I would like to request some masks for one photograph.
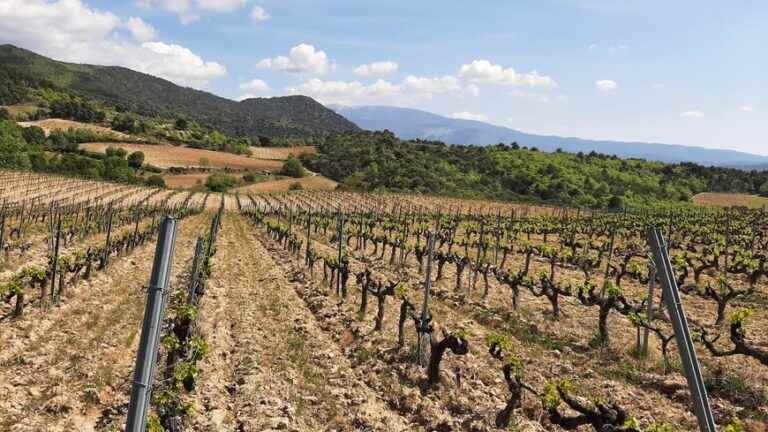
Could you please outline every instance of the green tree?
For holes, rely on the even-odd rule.
[[[105,151],[107,158],[114,158],[125,159],[127,155],[127,151],[125,149],[118,147],[113,146],[109,146]]]
[[[2,107],[4,108],[0,108],[0,120],[10,120],[11,118],[11,116],[9,112],[6,108]]]
[[[237,179],[231,176],[218,172],[209,176],[206,180],[205,186],[210,190],[214,192],[224,192],[233,187],[237,184]]]
[[[144,162],[145,158],[144,152],[137,151],[130,154],[127,159],[128,163],[130,167],[137,170],[141,168]]]
[[[131,134],[132,133],[137,133],[139,130],[136,120],[132,116],[124,114],[122,114],[113,118],[111,125],[112,129],[123,132]]]
[[[31,127],[24,128],[22,132],[24,138],[27,143],[33,145],[44,145],[46,137],[43,129],[39,127],[35,126],[29,126]]]
[[[180,130],[187,130],[189,126],[189,124],[187,120],[183,118],[177,118],[174,125],[175,129]]]
[[[306,172],[302,165],[300,161],[292,155],[289,156],[284,163],[280,174],[296,178],[300,178],[305,176]]]
[[[159,175],[154,174],[156,175],[152,175],[147,178],[146,183],[148,186],[164,188],[166,185],[165,180]]]
[[[29,169],[31,165],[28,153],[28,147],[23,137],[19,127],[13,121],[7,120],[0,120],[0,168],[23,169]]]
[[[768,181],[764,182],[766,183],[763,183],[759,190],[759,193],[760,195],[768,197]]]

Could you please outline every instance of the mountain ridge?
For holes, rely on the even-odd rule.
[[[360,130],[355,124],[309,97],[299,95],[268,98],[253,98],[238,102],[204,91],[177,85],[164,79],[118,66],[105,66],[69,63],[57,61],[22,48],[7,44],[0,46],[0,72],[13,82],[5,85],[14,87],[1,94],[22,97],[24,90],[38,86],[47,86],[94,99],[136,113],[149,116],[184,117],[233,136],[255,138],[259,136],[276,137],[296,137],[303,138],[316,135]],[[0,100],[0,104],[8,102]]]
[[[614,154],[623,158],[637,158],[670,163],[690,162],[707,165],[749,168],[767,166],[768,157],[735,150],[709,148],[671,144],[585,139],[581,138],[531,134],[505,127],[474,120],[456,119],[442,116],[418,109],[383,106],[349,106],[332,105],[328,107],[348,118],[362,128],[370,130],[390,130],[402,139],[420,139],[442,141],[449,144],[488,145],[516,142],[522,146],[533,147],[550,152],[560,150],[576,153],[580,152],[587,153],[593,151],[605,154]]]

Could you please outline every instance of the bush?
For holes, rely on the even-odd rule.
[[[23,129],[22,133],[25,140],[28,144],[35,145],[44,145],[45,143],[46,137],[43,129],[39,127],[35,126],[31,126]]]
[[[0,120],[0,168],[23,169],[31,168],[31,164],[27,153],[28,149],[27,145],[23,138],[20,128],[14,122],[6,120]]]
[[[138,151],[130,154],[127,159],[128,163],[130,167],[137,170],[141,168],[145,160],[145,156],[143,152]]]
[[[78,146],[76,142],[72,142],[67,136],[66,134],[60,131],[52,132],[47,141],[47,147],[53,150],[68,153],[72,153],[77,152]]]
[[[303,190],[303,186],[298,182],[293,182],[289,187],[289,191],[298,191]]]
[[[165,181],[161,176],[157,175],[152,175],[147,178],[146,183],[148,186],[164,188],[166,185]]]
[[[252,173],[247,173],[242,177],[243,181],[248,182],[246,183],[251,183],[255,182],[256,178],[256,176]]]
[[[300,178],[305,176],[306,172],[302,165],[300,161],[292,155],[289,155],[284,164],[280,173],[280,174],[296,178]]]
[[[11,117],[9,111],[5,108],[0,108],[0,120],[10,120]]]
[[[221,173],[215,173],[207,178],[205,185],[208,189],[214,192],[224,192],[233,187],[237,184],[237,179],[231,176]]]
[[[189,126],[187,119],[179,118],[175,120],[175,129],[180,130],[187,130]]]
[[[114,157],[116,158],[125,159],[127,155],[127,151],[124,149],[119,147],[111,146],[105,150],[105,152],[107,157],[109,158]]]
[[[139,132],[139,127],[135,119],[129,115],[123,115],[125,114],[116,116],[112,121],[111,124],[112,129],[130,134]]]

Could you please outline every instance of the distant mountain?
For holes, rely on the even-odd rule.
[[[330,107],[365,130],[390,130],[403,139],[417,139],[438,140],[450,144],[487,145],[516,142],[521,146],[536,147],[541,150],[551,152],[559,148],[569,152],[595,152],[616,155],[623,158],[639,158],[667,162],[693,162],[704,165],[727,166],[744,168],[765,167],[768,163],[768,157],[730,150],[712,149],[676,145],[634,142],[604,141],[565,137],[535,135],[478,121],[448,118],[420,110],[385,106],[362,106],[356,107],[332,106]]]
[[[310,98],[305,96],[248,99],[238,102],[217,96],[210,93],[176,85],[169,81],[121,67],[85,65],[60,62],[11,45],[0,45],[0,105],[22,102],[31,88],[49,87],[84,96],[139,114],[164,116],[170,118],[181,116],[233,136],[304,137],[321,134],[360,130],[356,125]]]

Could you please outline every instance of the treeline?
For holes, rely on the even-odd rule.
[[[47,138],[42,129],[37,127],[21,128],[15,122],[8,120],[0,120],[0,169],[27,170],[68,175],[97,180],[105,180],[128,183],[144,183],[156,186],[164,186],[164,180],[159,175],[151,175],[145,179],[138,175],[140,170],[152,171],[151,167],[144,166],[144,156],[140,151],[129,155],[124,149],[107,149],[106,155],[90,155],[78,150],[77,142],[91,138],[92,132],[73,130],[52,133]]]
[[[746,171],[723,168],[705,167],[690,163],[670,164],[633,159],[627,160],[597,153],[575,154],[562,152],[546,153],[512,144],[485,147],[448,145],[438,142],[398,140],[390,131],[339,134],[326,138],[319,146],[320,154],[303,156],[303,161],[308,168],[340,182],[342,187],[352,190],[414,192],[473,198],[559,203],[592,208],[616,207],[687,201],[696,193],[707,191],[758,193],[768,195],[768,172]]]

